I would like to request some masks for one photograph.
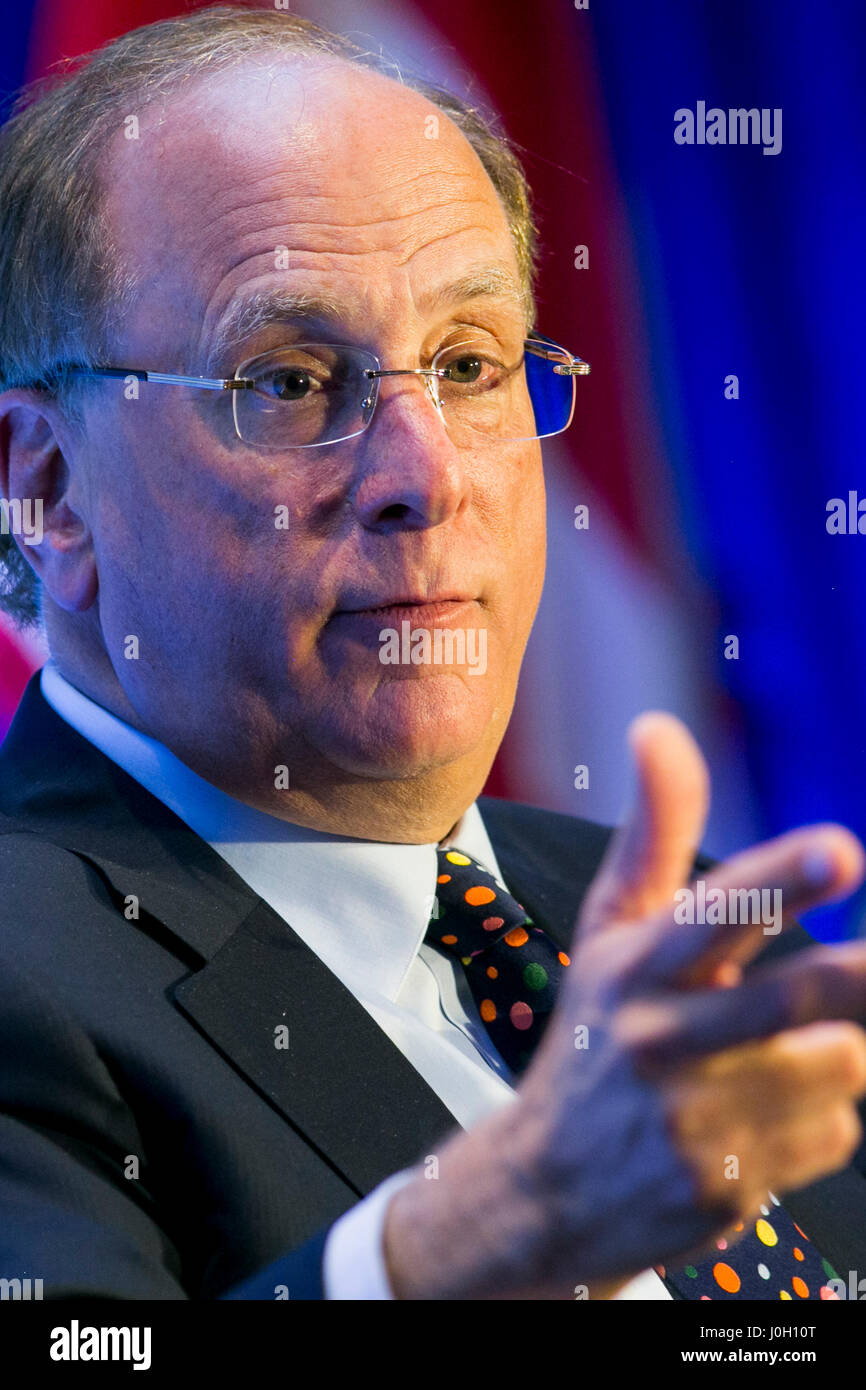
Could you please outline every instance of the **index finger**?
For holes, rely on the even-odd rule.
[[[762,892],[772,893],[781,906],[780,920],[772,932],[791,926],[795,917],[815,907],[848,895],[862,882],[866,867],[866,854],[859,840],[843,826],[829,824],[798,829],[733,857],[704,877],[704,913],[683,914],[677,921],[677,909],[658,914],[653,922],[646,924],[648,950],[643,956],[640,975],[643,982],[664,982],[688,988],[710,981],[721,965],[739,965],[751,959],[767,942],[767,923],[753,909]],[[696,887],[694,883],[678,894],[681,907],[689,902],[681,897],[684,890],[695,894],[695,910],[698,906]],[[719,909],[715,914],[708,911],[711,901]],[[744,921],[741,908],[749,903]]]

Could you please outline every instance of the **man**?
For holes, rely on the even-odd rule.
[[[0,1241],[4,1277],[42,1277],[46,1294],[155,1298],[557,1298],[613,1296],[639,1275],[649,1296],[689,1296],[642,1270],[702,1258],[755,1223],[774,1190],[828,1262],[854,1268],[866,1241],[863,1175],[846,1166],[860,1137],[855,1105],[866,1085],[864,946],[784,953],[741,976],[767,941],[761,924],[677,926],[672,895],[689,876],[707,808],[707,771],[686,730],[667,715],[646,715],[631,731],[640,791],[632,818],[611,842],[600,827],[522,807],[477,800],[508,720],[543,577],[542,394],[527,395],[533,348],[517,373],[532,320],[530,230],[504,149],[465,115],[357,60],[350,46],[286,15],[214,9],[128,36],[21,118],[3,150],[2,492],[43,502],[43,539],[20,549],[39,581],[51,663],[29,689],[0,757],[2,883]],[[781,889],[787,918],[858,884],[864,853],[840,826],[800,830],[713,869],[706,882],[722,890]],[[546,389],[570,391],[575,358],[553,350]],[[383,660],[393,635],[409,640],[410,660]]]

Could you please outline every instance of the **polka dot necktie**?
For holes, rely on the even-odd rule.
[[[557,986],[569,959],[543,930],[535,926],[525,910],[485,868],[458,850],[438,850],[437,911],[431,920],[425,939],[429,945],[460,960],[479,1013],[494,1046],[512,1071],[519,1074],[526,1066],[543,1033],[555,999]]]
[[[760,1215],[745,1228],[743,1222],[736,1225],[736,1243],[728,1243],[723,1237],[716,1241],[717,1252],[696,1264],[673,1269],[657,1266],[657,1272],[682,1298],[725,1301],[731,1298],[784,1301],[839,1299],[827,1281],[838,1277],[832,1266],[820,1253],[774,1195],[768,1193]]]
[[[486,1030],[497,1051],[514,1073],[520,1074],[531,1059],[554,1006],[557,989],[569,959],[486,868],[457,849],[438,850],[437,899],[424,941],[460,962]],[[787,1301],[839,1298],[826,1281],[837,1277],[835,1271],[772,1194],[768,1194],[760,1216],[746,1228],[738,1223],[736,1243],[719,1238],[716,1252],[697,1264],[676,1268],[655,1267],[660,1276],[682,1298],[694,1300],[767,1299]]]

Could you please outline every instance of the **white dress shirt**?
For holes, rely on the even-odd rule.
[[[169,808],[220,855],[250,887],[282,917],[365,1008],[464,1128],[514,1098],[513,1077],[478,1018],[465,978],[445,956],[423,943],[436,891],[437,846],[367,842],[306,829],[251,808],[201,778],[160,743],[131,727],[70,685],[50,660],[42,670],[41,691],[55,712]],[[333,1299],[391,1299],[381,1248],[385,1211],[395,1189],[417,1173],[410,1168],[392,1176],[333,1224],[324,1249],[323,1274],[326,1297]],[[471,804],[447,841],[484,865],[506,887],[476,803]],[[621,1290],[618,1297],[669,1298],[668,1290],[651,1270]]]

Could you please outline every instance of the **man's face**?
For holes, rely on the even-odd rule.
[[[316,799],[316,784],[446,776],[475,796],[504,732],[543,579],[544,505],[540,445],[480,437],[472,447],[456,448],[417,377],[382,378],[377,414],[364,434],[332,446],[262,452],[234,435],[230,394],[142,384],[138,400],[126,399],[122,383],[100,385],[87,412],[88,518],[95,538],[100,623],[114,670],[142,726],[210,780],[273,810],[274,767],[285,763],[295,792]],[[137,306],[119,333],[120,365],[229,377],[243,360],[290,342],[327,341],[358,345],[376,354],[385,368],[429,366],[434,352],[475,332],[518,346],[525,328],[518,299],[506,294],[435,300],[434,293],[483,268],[518,273],[505,213],[477,157],[457,129],[440,114],[437,138],[429,138],[430,103],[384,78],[333,64],[237,69],[142,117],[139,140],[116,138],[107,205],[113,236],[142,284]],[[380,630],[401,627],[407,611],[387,605],[408,598],[446,601],[408,614],[412,628],[444,626],[486,632],[486,671],[473,675],[468,664],[382,664]],[[250,294],[287,289],[326,296],[342,305],[340,321],[272,321],[207,362],[220,323]],[[128,636],[138,637],[138,658],[128,660]]]

